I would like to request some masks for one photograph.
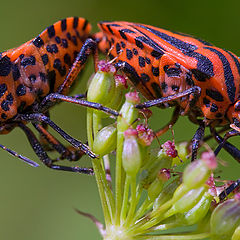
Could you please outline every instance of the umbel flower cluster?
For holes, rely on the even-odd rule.
[[[188,152],[186,143],[176,144],[170,140],[163,144],[157,149],[153,149],[151,143],[156,137],[147,124],[147,119],[150,115],[149,111],[141,112],[134,106],[141,101],[136,91],[127,92],[126,77],[117,74],[115,68],[108,62],[100,61],[98,71],[91,80],[88,91],[87,100],[99,103],[105,106],[116,110],[120,113],[117,119],[113,119],[111,125],[104,126],[104,119],[109,118],[107,114],[94,109],[87,109],[87,121],[88,143],[90,148],[100,157],[92,160],[96,180],[100,196],[105,222],[101,223],[89,214],[80,213],[91,218],[99,229],[103,239],[108,240],[138,239],[161,240],[201,239],[224,240],[235,240],[240,239],[240,194],[233,194],[223,201],[219,200],[218,195],[224,187],[216,187],[213,172],[217,167],[217,161],[211,149],[203,153],[199,159],[191,163],[187,159]],[[184,165],[185,169],[178,172],[178,165]],[[112,165],[110,170],[110,160]]]

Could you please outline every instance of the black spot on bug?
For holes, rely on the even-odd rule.
[[[73,23],[73,27],[75,30],[78,26],[79,18],[78,17],[74,17]]]
[[[37,82],[36,81],[36,75],[32,74],[28,77],[31,83]]]
[[[138,55],[138,53],[137,49],[133,48],[133,53],[134,55]]]
[[[141,49],[145,48],[144,47],[142,41],[139,40],[137,36],[135,39],[135,42],[136,46],[140,48]]]
[[[216,104],[212,103],[210,110],[212,112],[217,112],[218,110],[218,106]]]
[[[145,58],[140,56],[138,58],[139,66],[141,67],[145,67]]]
[[[175,85],[172,85],[171,87],[173,91],[178,91],[179,90],[179,86]]]
[[[71,35],[68,31],[66,35],[68,40],[71,40]]]
[[[110,25],[106,25],[108,29],[109,32],[113,35],[114,35],[114,33]]]
[[[24,58],[24,54],[22,54],[18,56],[20,57],[18,58],[23,59]]]
[[[126,47],[126,45],[122,40],[121,42],[121,47],[124,48]]]
[[[55,30],[54,25],[52,25],[48,27],[47,30],[49,38],[51,38],[55,36]]]
[[[7,101],[10,106],[13,104],[13,97],[11,93],[9,93],[6,98]]]
[[[141,75],[141,79],[143,82],[147,82],[151,79],[150,78],[147,74],[143,73]]]
[[[151,56],[155,57],[156,59],[160,59],[162,55],[161,53],[155,50],[154,49],[151,53]]]
[[[21,65],[21,66],[25,67],[29,65],[35,65],[36,64],[36,60],[34,56],[29,56],[31,57],[26,57],[22,59],[20,63]]]
[[[56,36],[55,39],[56,43],[59,44],[61,43],[61,40],[59,36]]]
[[[161,83],[161,88],[164,93],[166,93],[168,89],[168,85],[164,82]]]
[[[7,90],[7,85],[5,83],[1,83],[3,84],[0,84],[0,98],[4,95]]]
[[[210,107],[210,100],[204,97],[203,99],[203,103],[206,107]]]
[[[17,87],[16,92],[17,96],[24,96],[26,93],[26,88],[23,84],[19,84]]]
[[[49,55],[45,54],[41,56],[44,66],[45,65],[48,63],[49,59],[48,60],[48,56]]]
[[[22,113],[26,105],[26,102],[24,101],[22,101],[17,109],[18,114],[19,113]]]
[[[33,44],[38,48],[42,47],[44,45],[44,41],[42,40],[40,36],[39,36],[33,40]]]
[[[111,43],[114,44],[115,42],[115,41],[112,37],[111,39]]]
[[[49,81],[50,87],[50,92],[53,92],[54,90],[55,83],[56,79],[56,74],[55,70],[51,70],[53,71],[49,71],[47,74],[47,77]]]
[[[77,57],[79,52],[78,51],[74,51],[74,59]]]
[[[224,100],[223,95],[218,91],[210,89],[206,89],[206,95],[219,102],[225,101]]]
[[[220,113],[218,113],[214,116],[217,118],[222,118],[223,115]]]
[[[169,68],[168,64],[167,66],[166,64],[164,67],[164,70],[168,77],[175,77],[179,76],[182,72],[180,68],[174,68],[176,67]]]
[[[109,56],[110,60],[114,59],[114,57],[111,53],[107,56]],[[108,52],[108,51],[107,50],[107,52]]]
[[[84,23],[82,29],[83,30],[85,30],[88,24],[88,20],[86,19],[85,18]]]
[[[196,80],[202,82],[206,82],[208,78],[209,79],[210,78],[208,74],[207,76],[207,74],[202,72],[197,69],[191,69],[191,71],[193,74]]]
[[[1,116],[1,118],[5,120],[7,117],[8,116],[4,113],[2,113]]]
[[[71,61],[71,57],[70,56],[67,52],[64,56],[64,62],[70,67],[72,65]]]
[[[162,97],[161,90],[160,86],[155,82],[154,81],[151,85],[152,88],[155,93],[155,94],[157,98],[161,98]]]
[[[41,89],[37,89],[37,94],[38,96],[42,96],[43,94],[43,90]]]
[[[66,67],[64,66],[59,69],[58,70],[61,76],[65,76],[66,74]]]
[[[19,68],[18,68],[17,64],[13,64],[12,66],[12,70],[13,80],[15,81],[19,79],[21,75],[20,74]]]
[[[9,57],[7,56],[5,56],[1,58],[0,61],[0,76],[8,76],[11,71],[12,66],[12,62],[11,62]]]
[[[121,47],[119,43],[116,43],[116,50],[117,54],[119,54],[121,50]]]
[[[66,39],[62,39],[62,44],[63,48],[68,48],[68,41]]]
[[[59,60],[58,58],[54,60],[54,62],[53,66],[55,69],[59,69],[61,67],[61,63],[60,58]]]
[[[47,78],[46,79],[46,74],[42,72],[39,72],[39,76],[42,82],[46,82]]]
[[[151,60],[147,57],[146,56],[145,60],[147,64],[150,64],[151,62]]]
[[[46,48],[47,52],[52,53],[53,53],[53,51],[50,45],[47,45]]]
[[[72,41],[76,47],[78,44],[76,36],[72,36]]]
[[[154,76],[158,77],[159,75],[159,68],[157,67],[153,67],[152,65],[152,72]]]
[[[5,111],[9,111],[9,109],[10,109],[8,104],[6,100],[3,100],[1,104],[1,108]]]
[[[131,50],[130,49],[126,49],[126,55],[128,60],[131,60],[133,56],[133,54]]]
[[[52,44],[51,46],[53,54],[54,53],[58,53],[58,48],[56,44]]]
[[[61,20],[61,30],[64,31],[67,29],[67,24],[66,19],[62,19],[64,20]]]

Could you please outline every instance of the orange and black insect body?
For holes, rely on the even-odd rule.
[[[192,151],[192,159],[196,158],[199,142],[203,139],[205,127],[209,126],[213,135],[220,144],[215,154],[223,147],[235,157],[240,162],[240,151],[225,140],[231,136],[240,134],[240,62],[238,57],[229,51],[224,50],[211,45],[211,44],[193,37],[142,24],[131,23],[127,22],[101,22],[99,25],[101,32],[95,35],[99,50],[105,53],[110,52],[110,58],[116,58],[116,64],[122,71],[126,73],[133,84],[149,101],[137,106],[139,108],[147,108],[156,105],[165,108],[171,106],[176,106],[173,118],[170,123],[159,132],[160,135],[167,130],[169,126],[176,122],[179,115],[187,115],[191,121],[199,125],[199,128],[193,138]],[[230,126],[234,129],[227,133],[223,140],[215,130],[216,126]]]
[[[35,152],[45,165],[53,169],[87,173],[92,173],[92,169],[88,169],[76,167],[69,167],[56,165],[48,156],[42,145],[32,132],[25,124],[31,121],[44,140],[51,145],[54,149],[60,153],[62,158],[66,158],[70,160],[76,160],[81,156],[83,152],[94,158],[95,154],[90,151],[86,145],[71,137],[53,122],[49,119],[48,112],[49,108],[57,102],[61,101],[65,101],[95,108],[100,108],[108,113],[108,109],[98,104],[89,102],[73,97],[65,96],[79,72],[83,66],[89,54],[94,54],[95,50],[95,44],[93,40],[88,39],[91,27],[85,19],[76,17],[64,19],[47,28],[40,35],[17,48],[6,51],[1,53],[0,64],[0,134],[6,134],[17,126],[21,128],[27,136]],[[79,150],[73,153],[66,148],[47,131],[46,126],[50,126],[72,145]],[[0,147],[6,150],[10,153],[33,165],[34,163],[1,145]],[[110,110],[111,114],[118,114]]]

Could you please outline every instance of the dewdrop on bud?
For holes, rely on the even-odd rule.
[[[213,157],[212,153],[208,152],[207,153],[202,155],[204,157],[199,160],[197,160],[188,165],[183,174],[183,182],[185,186],[191,189],[193,188],[197,188],[204,184],[210,176],[211,175],[211,171],[215,169],[217,165],[215,156]]]
[[[115,128],[112,124],[101,129],[96,135],[94,139],[93,145],[93,149],[94,153],[99,154],[97,155],[103,156],[115,150],[116,146],[117,137],[117,133],[116,126]]]
[[[137,132],[135,129],[131,129],[131,128],[124,132],[124,137],[125,137],[123,145],[122,162],[123,167],[127,175],[131,176],[132,177],[136,176],[141,166],[142,161],[142,157],[140,148],[138,142],[137,136]]]
[[[234,235],[237,236],[237,232],[235,233],[240,224],[240,200],[237,194],[236,198],[227,200],[224,202],[218,205],[214,210],[211,216],[210,222],[211,230],[211,239],[214,240],[231,240]],[[234,237],[236,238],[234,239],[240,239],[238,238]]]
[[[98,65],[99,70],[96,72],[90,83],[87,96],[87,100],[93,102],[104,104],[108,103],[112,100],[115,90],[115,83],[114,78],[115,68],[108,63],[104,61],[100,61]]]

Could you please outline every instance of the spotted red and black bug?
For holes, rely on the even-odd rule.
[[[65,158],[72,161],[79,159],[83,152],[87,154],[91,157],[96,158],[95,154],[89,150],[88,146],[73,138],[64,131],[51,120],[48,115],[49,108],[59,101],[66,101],[103,110],[117,116],[118,113],[95,103],[91,103],[76,97],[65,96],[79,72],[83,66],[89,54],[94,54],[96,49],[95,44],[89,37],[91,27],[86,19],[74,17],[59,21],[46,29],[38,36],[17,48],[12,49],[1,53],[0,58],[0,134],[6,134],[16,127],[20,127],[26,135],[33,149],[42,162],[52,169],[85,173],[89,174],[93,173],[92,169],[62,166],[56,164],[48,156],[41,143],[30,129],[25,124],[30,121],[40,134],[42,140],[51,145],[51,147],[61,154],[61,158]],[[74,147],[79,150],[72,151],[64,146],[46,130],[48,125],[57,132]],[[36,166],[34,162],[1,145],[2,149],[30,164]]]

